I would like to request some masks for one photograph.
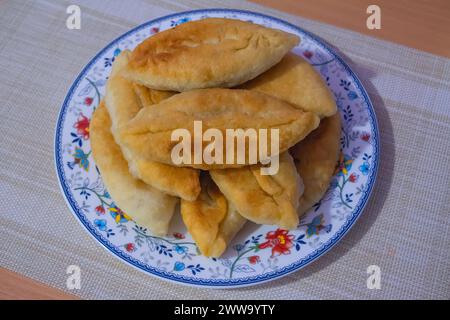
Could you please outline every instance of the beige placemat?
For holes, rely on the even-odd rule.
[[[326,25],[292,16],[242,1],[74,1],[82,8],[82,30],[68,30],[65,25],[66,9],[73,1],[0,1],[0,265],[66,291],[66,268],[73,263],[82,269],[81,289],[70,292],[85,298],[206,299],[210,298],[235,299],[390,298],[450,298],[450,146],[450,60]],[[374,102],[381,132],[381,163],[377,184],[370,202],[361,218],[345,238],[326,255],[302,270],[273,282],[243,289],[219,290],[193,288],[165,282],[133,269],[104,250],[88,234],[72,216],[61,195],[54,170],[53,149],[54,130],[58,112],[69,87],[81,69],[96,53],[113,39],[138,24],[169,13],[207,7],[225,7],[247,9],[280,17],[315,33],[337,48],[358,74]],[[373,264],[381,267],[381,290],[369,290],[366,285],[368,266]]]

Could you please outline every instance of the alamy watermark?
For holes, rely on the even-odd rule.
[[[66,274],[70,275],[67,278],[66,282],[66,286],[68,290],[80,290],[81,288],[81,269],[79,266],[75,265],[69,265],[66,270]]]
[[[369,274],[369,276],[366,283],[368,289],[381,289],[381,270],[379,266],[375,265],[369,265],[367,269],[367,274]]]
[[[380,29],[381,29],[381,8],[377,5],[370,5],[367,7],[366,14],[370,14],[366,21],[366,25],[369,30]]]
[[[181,128],[173,130],[171,136],[171,142],[179,142],[172,148],[171,155],[172,162],[176,165],[207,164],[241,164],[239,165],[262,163],[260,170],[261,175],[273,175],[277,173],[279,168],[279,129],[257,129],[252,128],[242,129],[225,129],[225,144],[222,130],[215,128],[208,128],[204,133],[202,121],[194,121],[193,137],[188,129]],[[270,146],[270,155],[267,147]],[[208,144],[203,147],[204,142]]]
[[[67,7],[66,12],[69,15],[66,20],[66,27],[71,30],[77,29],[76,30],[82,29],[81,28],[81,10],[79,6],[77,5],[71,5]]]

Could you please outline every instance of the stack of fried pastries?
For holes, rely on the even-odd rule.
[[[320,76],[307,61],[290,52],[301,41],[297,36],[251,23],[232,19],[209,18],[185,23],[147,38],[132,51],[123,51],[115,60],[107,83],[105,96],[93,115],[90,127],[91,145],[94,158],[105,185],[117,205],[138,223],[157,235],[166,235],[178,201],[183,221],[204,256],[220,257],[229,243],[246,222],[275,225],[287,229],[297,228],[299,217],[321,198],[327,189],[337,161],[339,148],[340,120],[333,97]],[[183,129],[195,136],[194,121],[201,121],[204,129],[213,128],[223,133],[228,129],[278,129],[279,149],[274,151],[270,146],[265,146],[270,152],[265,160],[259,151],[253,162],[246,154],[243,162],[209,163],[205,162],[173,163],[172,150],[176,143],[170,138],[174,129]],[[273,175],[263,175],[261,169],[268,165],[263,161],[278,156],[278,170]],[[257,136],[256,145],[261,149],[261,142]],[[208,146],[203,142],[202,150]]]

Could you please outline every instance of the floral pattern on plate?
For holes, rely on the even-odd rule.
[[[58,120],[55,138],[55,153],[56,169],[63,194],[71,210],[93,237],[114,254],[128,263],[148,273],[176,282],[193,285],[215,287],[231,287],[255,284],[277,278],[299,269],[320,256],[338,242],[360,215],[374,185],[379,159],[379,137],[375,114],[371,102],[357,77],[340,57],[317,37],[293,25],[272,17],[247,11],[210,9],[180,13],[160,18],[141,25],[118,38],[96,55],[82,71],[72,86],[62,106]],[[117,206],[105,188],[91,153],[89,139],[89,125],[91,116],[103,96],[107,79],[116,56],[123,50],[132,49],[147,37],[185,22],[207,17],[225,17],[250,21],[296,34],[301,37],[301,44],[293,51],[308,60],[321,75],[333,93],[342,119],[341,152],[336,171],[326,195],[302,219],[297,229],[289,231],[270,226],[259,226],[248,223],[232,242],[224,255],[219,259],[203,257],[177,215],[172,224],[170,236],[164,237],[153,236],[146,229],[132,221],[131,217]]]

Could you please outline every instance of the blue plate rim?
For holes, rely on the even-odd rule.
[[[87,229],[90,235],[108,251],[112,253],[128,264],[148,274],[174,282],[199,287],[222,288],[233,288],[254,285],[277,279],[303,268],[323,255],[336,245],[350,229],[361,215],[372,193],[375,184],[378,171],[380,158],[379,129],[376,114],[371,100],[358,77],[348,65],[333,49],[317,36],[287,21],[261,13],[245,10],[221,8],[210,8],[179,12],[148,21],[128,31],[112,41],[95,55],[82,70],[72,84],[66,96],[58,114],[54,140],[55,144],[54,155],[56,173],[61,191],[67,204],[81,225]],[[262,275],[245,278],[229,279],[225,280],[193,278],[162,271],[147,265],[125,254],[100,234],[81,212],[72,198],[65,183],[64,172],[62,168],[61,149],[60,151],[63,123],[67,109],[67,104],[80,81],[92,64],[96,62],[101,55],[129,35],[141,29],[164,20],[180,17],[192,14],[200,14],[203,13],[215,13],[240,14],[261,17],[270,21],[283,24],[313,39],[335,59],[344,66],[345,70],[355,79],[354,83],[362,94],[369,113],[369,117],[373,130],[373,167],[368,178],[367,189],[358,206],[346,222],[328,241],[305,258],[280,269]]]

